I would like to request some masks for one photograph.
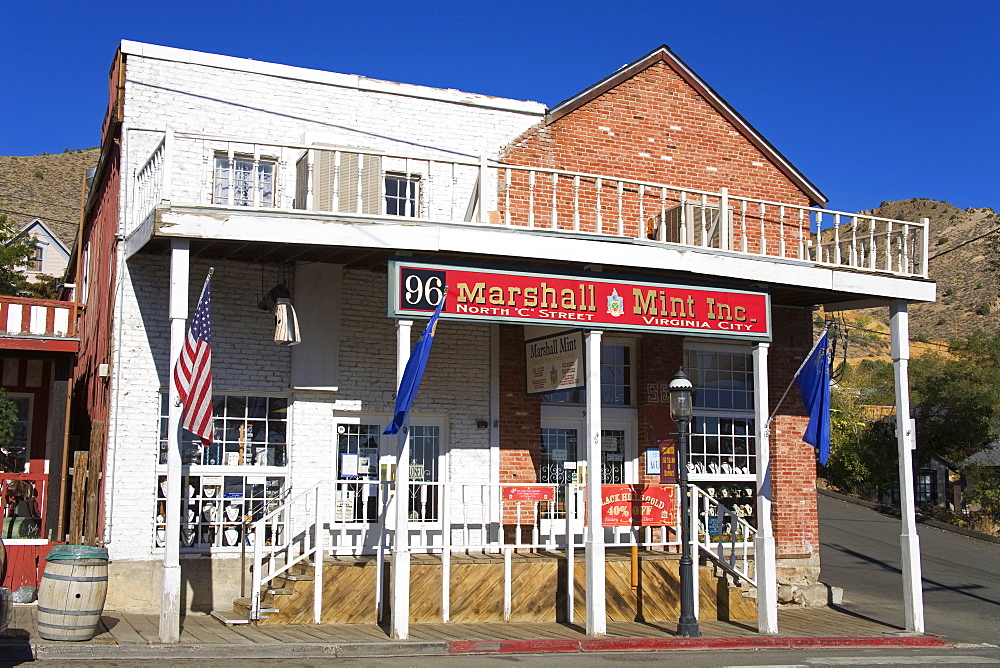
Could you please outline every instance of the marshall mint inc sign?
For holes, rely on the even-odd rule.
[[[389,315],[393,317],[430,316],[448,286],[447,300],[441,314],[441,319],[544,325],[587,329],[644,331],[768,341],[771,337],[769,298],[765,293],[712,289],[672,284],[651,283],[587,277],[485,270],[463,267],[392,261],[389,265]]]

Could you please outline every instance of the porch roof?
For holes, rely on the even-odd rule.
[[[635,238],[470,224],[441,225],[419,221],[362,217],[277,210],[221,211],[216,207],[166,205],[158,207],[153,217],[126,239],[126,255],[138,252],[165,252],[171,239],[190,239],[192,252],[203,257],[261,262],[324,262],[372,268],[384,265],[389,258],[400,254],[429,261],[463,263],[531,271],[592,270],[654,282],[676,282],[766,291],[776,306],[876,307],[895,301],[926,302],[935,300],[935,283],[931,280],[875,274],[851,268],[825,266],[798,259],[750,256],[715,249],[672,245]]]

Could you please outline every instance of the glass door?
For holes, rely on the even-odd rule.
[[[410,451],[409,477],[411,482],[409,489],[409,517],[412,522],[435,522],[439,520],[440,481],[441,431],[440,426],[414,425],[410,427],[409,445]]]
[[[551,528],[557,535],[565,535],[567,508],[572,514],[570,523],[573,531],[582,536],[585,513],[585,487],[574,483],[586,481],[587,454],[583,446],[584,420],[549,418],[542,420],[538,466],[538,482],[556,485],[555,502],[551,509],[544,506],[540,509],[542,534],[547,534]],[[635,441],[635,424],[631,421],[604,421],[601,433],[601,461],[600,484],[631,484],[637,481],[637,467]],[[572,489],[573,499],[568,498],[567,488]]]

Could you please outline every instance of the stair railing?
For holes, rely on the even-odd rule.
[[[693,525],[691,534],[697,544],[699,554],[707,557],[734,578],[737,585],[744,581],[756,588],[754,561],[751,557],[755,538],[757,531],[739,512],[724,505],[717,499],[695,485],[690,485],[694,512],[691,519]]]
[[[324,544],[323,536],[322,495],[327,485],[327,481],[321,481],[281,503],[251,525],[251,532],[254,537],[251,568],[252,578],[249,621],[261,620],[261,592],[263,587],[279,576],[289,572],[293,567],[313,557],[314,621],[319,624],[322,605],[322,568]],[[290,526],[293,515],[289,510],[297,504],[308,505],[309,497],[313,497],[313,523],[311,527],[307,525],[302,533],[302,541],[292,540]],[[283,517],[286,540],[280,544],[264,545],[268,521]],[[291,551],[298,541],[303,548],[296,554]],[[300,517],[309,517],[303,512]]]

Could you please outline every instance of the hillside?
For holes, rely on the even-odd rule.
[[[929,276],[937,283],[937,303],[910,305],[910,328],[912,355],[918,355],[925,351],[943,351],[945,343],[950,339],[963,336],[976,329],[993,330],[1000,326],[1000,270],[994,270],[991,264],[991,241],[997,234],[987,234],[1000,228],[1000,218],[990,208],[962,210],[946,202],[916,198],[909,200],[884,202],[877,208],[859,213],[903,220],[918,221],[926,216],[930,221]],[[888,314],[885,308],[830,315],[835,319],[845,322],[849,333],[848,356],[854,358],[873,356],[882,358],[888,354]]]
[[[5,215],[19,228],[35,218],[41,218],[52,231],[69,247],[73,247],[80,218],[81,193],[87,168],[96,166],[100,149],[93,148],[54,154],[45,154],[34,156],[0,156],[0,213]]]

